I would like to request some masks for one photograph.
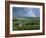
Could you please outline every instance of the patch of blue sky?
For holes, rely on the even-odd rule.
[[[40,17],[40,8],[32,8],[20,7],[13,7],[13,17],[16,17],[14,16],[19,17]]]

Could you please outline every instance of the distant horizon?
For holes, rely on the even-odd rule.
[[[19,18],[41,18],[39,17],[15,17],[12,19]]]

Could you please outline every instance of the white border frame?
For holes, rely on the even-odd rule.
[[[14,4],[10,4],[10,34],[18,34],[29,33],[37,33],[42,32],[42,15],[43,17],[42,10],[42,6],[32,5],[24,5]],[[29,30],[17,31],[12,31],[12,7],[23,7],[34,8],[40,8],[40,30]]]

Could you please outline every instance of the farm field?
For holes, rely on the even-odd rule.
[[[17,17],[13,19],[13,31],[22,30],[36,30],[40,29],[40,17]]]

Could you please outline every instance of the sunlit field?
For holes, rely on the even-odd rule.
[[[20,30],[36,30],[40,29],[40,17],[15,17],[13,20],[13,31]]]

